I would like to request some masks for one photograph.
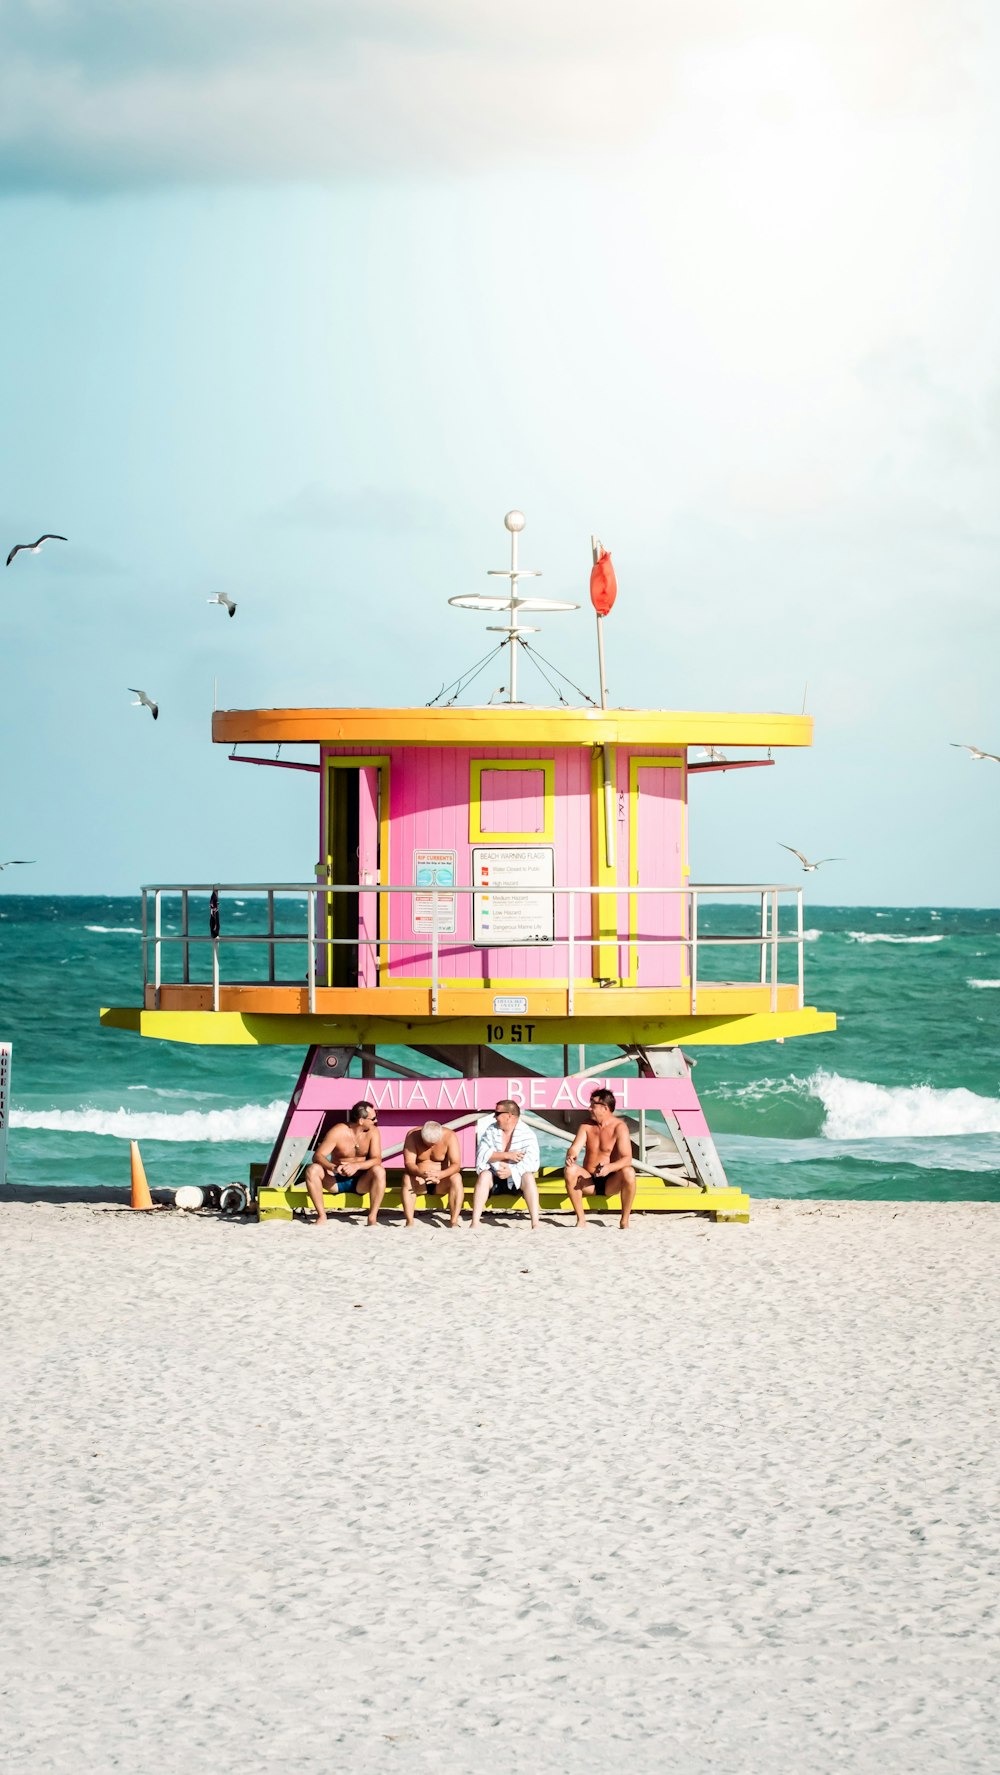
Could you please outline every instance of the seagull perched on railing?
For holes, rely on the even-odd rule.
[[[36,860],[18,859],[9,859],[5,862],[0,864],[0,872],[10,866],[26,866],[31,864]]]
[[[158,719],[158,704],[148,697],[144,690],[139,689],[136,687],[127,687],[134,693],[137,698],[137,702],[131,705],[137,707],[146,707],[150,709],[154,721]]]
[[[825,863],[844,859],[837,857],[831,857],[814,861],[810,861],[799,851],[793,847],[783,844],[782,841],[778,841],[781,848],[788,850],[798,858],[805,872],[813,872]]]
[[[955,742],[948,742],[951,746],[957,749],[963,749],[970,753],[973,761],[982,761],[987,760],[1000,763],[1000,755],[989,753],[974,746]]]
[[[67,541],[67,537],[54,533],[45,533],[32,544],[18,544],[13,547],[7,557],[5,565],[9,567],[17,554],[21,552],[38,553],[43,543],[49,540],[58,540]]]
[[[225,595],[221,593],[216,593],[206,601],[212,604],[217,604],[225,607],[230,618],[234,617],[237,607],[236,602],[231,600]]]

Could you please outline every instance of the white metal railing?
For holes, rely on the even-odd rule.
[[[317,959],[339,947],[355,949],[360,973],[363,954],[384,972],[386,952],[403,949],[430,956],[431,1013],[438,1014],[442,954],[492,948],[543,949],[565,953],[568,1015],[575,1014],[576,960],[579,949],[627,950],[632,973],[632,951],[678,949],[688,955],[690,1012],[696,1014],[699,989],[724,983],[699,977],[699,956],[707,949],[759,951],[758,976],[752,981],[724,982],[768,986],[770,1009],[777,1010],[781,948],[794,944],[797,952],[797,1007],[804,1005],[804,941],[802,888],[773,884],[697,884],[671,889],[616,884],[524,887],[506,890],[515,896],[540,895],[565,905],[565,934],[546,939],[499,944],[473,943],[471,936],[440,932],[439,904],[485,891],[472,886],[430,888],[405,885],[311,883],[226,884],[162,884],[142,887],[143,994],[151,985],[159,1007],[165,951],[180,946],[180,984],[191,985],[191,950],[211,946],[212,1009],[219,1010],[222,979],[221,953],[237,955],[245,945],[267,946],[267,979],[226,981],[230,984],[307,986],[309,1012],[316,1010]],[[317,935],[317,895],[420,896],[423,907],[430,901],[431,930],[403,937],[359,929],[357,936]],[[642,898],[681,899],[681,935],[647,937],[603,930],[599,903]],[[760,930],[706,933],[698,917],[702,904],[709,896],[760,900]],[[265,931],[221,931],[224,894],[266,903]],[[190,896],[218,894],[221,926],[217,936],[195,934],[191,928]],[[275,896],[286,896],[293,904],[305,898],[305,928],[290,931],[278,928]],[[277,972],[276,954],[291,944],[306,948],[306,975],[287,979]],[[795,930],[780,931],[779,911],[781,895],[795,897]],[[576,906],[581,897],[594,904],[590,932],[578,928]],[[178,929],[164,929],[164,902],[180,899]],[[494,900],[501,899],[505,890],[490,888]],[[469,978],[469,989],[481,987],[481,981]]]

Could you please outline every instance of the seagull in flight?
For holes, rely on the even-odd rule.
[[[957,749],[963,749],[970,753],[973,761],[983,761],[987,760],[1000,763],[1000,755],[990,753],[973,746],[955,742],[948,743]]]
[[[704,758],[714,762],[728,762],[727,755],[719,748],[713,745],[709,745],[703,748],[701,756]]]
[[[225,607],[231,619],[235,615],[237,607],[237,603],[231,600],[225,595],[221,593],[216,593],[206,601],[212,604],[217,604]]]
[[[0,864],[0,872],[10,866],[24,866],[32,864],[35,860],[21,859],[10,859],[5,862]]]
[[[785,848],[799,859],[805,872],[813,872],[823,864],[832,861],[845,860],[838,857],[833,857],[810,861],[799,851],[793,847],[784,844],[778,841],[781,848]]]
[[[154,722],[158,717],[159,709],[157,703],[150,699],[146,692],[136,687],[127,687],[134,693],[138,700],[130,706],[150,708]]]
[[[38,553],[43,543],[49,540],[58,540],[67,541],[67,537],[54,533],[45,533],[32,544],[18,544],[13,547],[7,557],[5,565],[9,567],[17,554],[24,552]]]

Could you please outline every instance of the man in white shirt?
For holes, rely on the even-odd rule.
[[[493,1120],[483,1131],[478,1143],[476,1156],[477,1178],[473,1199],[472,1227],[478,1226],[485,1203],[492,1190],[522,1194],[528,1210],[532,1229],[537,1229],[539,1222],[539,1202],[536,1178],[540,1160],[537,1137],[530,1126],[521,1123],[519,1106],[513,1100],[505,1099],[497,1103]]]

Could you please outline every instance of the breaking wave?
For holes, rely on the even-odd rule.
[[[142,935],[141,928],[128,926],[122,927],[107,927],[97,924],[89,924],[84,927],[87,932],[102,934],[129,934]]]
[[[122,1139],[201,1143],[274,1141],[287,1104],[277,1099],[267,1105],[251,1104],[210,1111],[188,1110],[175,1113],[151,1110],[81,1108],[77,1109],[11,1109],[10,1120],[12,1128],[60,1131],[66,1133],[85,1133]]]
[[[887,933],[868,933],[849,930],[846,934],[849,940],[864,944],[878,943],[897,944],[929,944],[944,941],[944,933],[924,935],[906,935]]]
[[[706,1106],[711,1126],[718,1131],[769,1138],[804,1139],[819,1137],[833,1141],[925,1138],[1000,1133],[1000,1099],[984,1097],[962,1087],[940,1089],[929,1085],[885,1086],[821,1070],[807,1078],[763,1079],[736,1090],[712,1093]]]
[[[1000,1132],[1000,1099],[985,1098],[963,1087],[937,1088],[926,1085],[888,1087],[820,1071],[807,1082],[811,1090],[822,1102],[825,1112],[822,1134],[830,1139],[914,1138]]]
[[[969,978],[967,984],[970,988],[981,989],[1000,989],[1000,979],[990,980],[991,979]]]

